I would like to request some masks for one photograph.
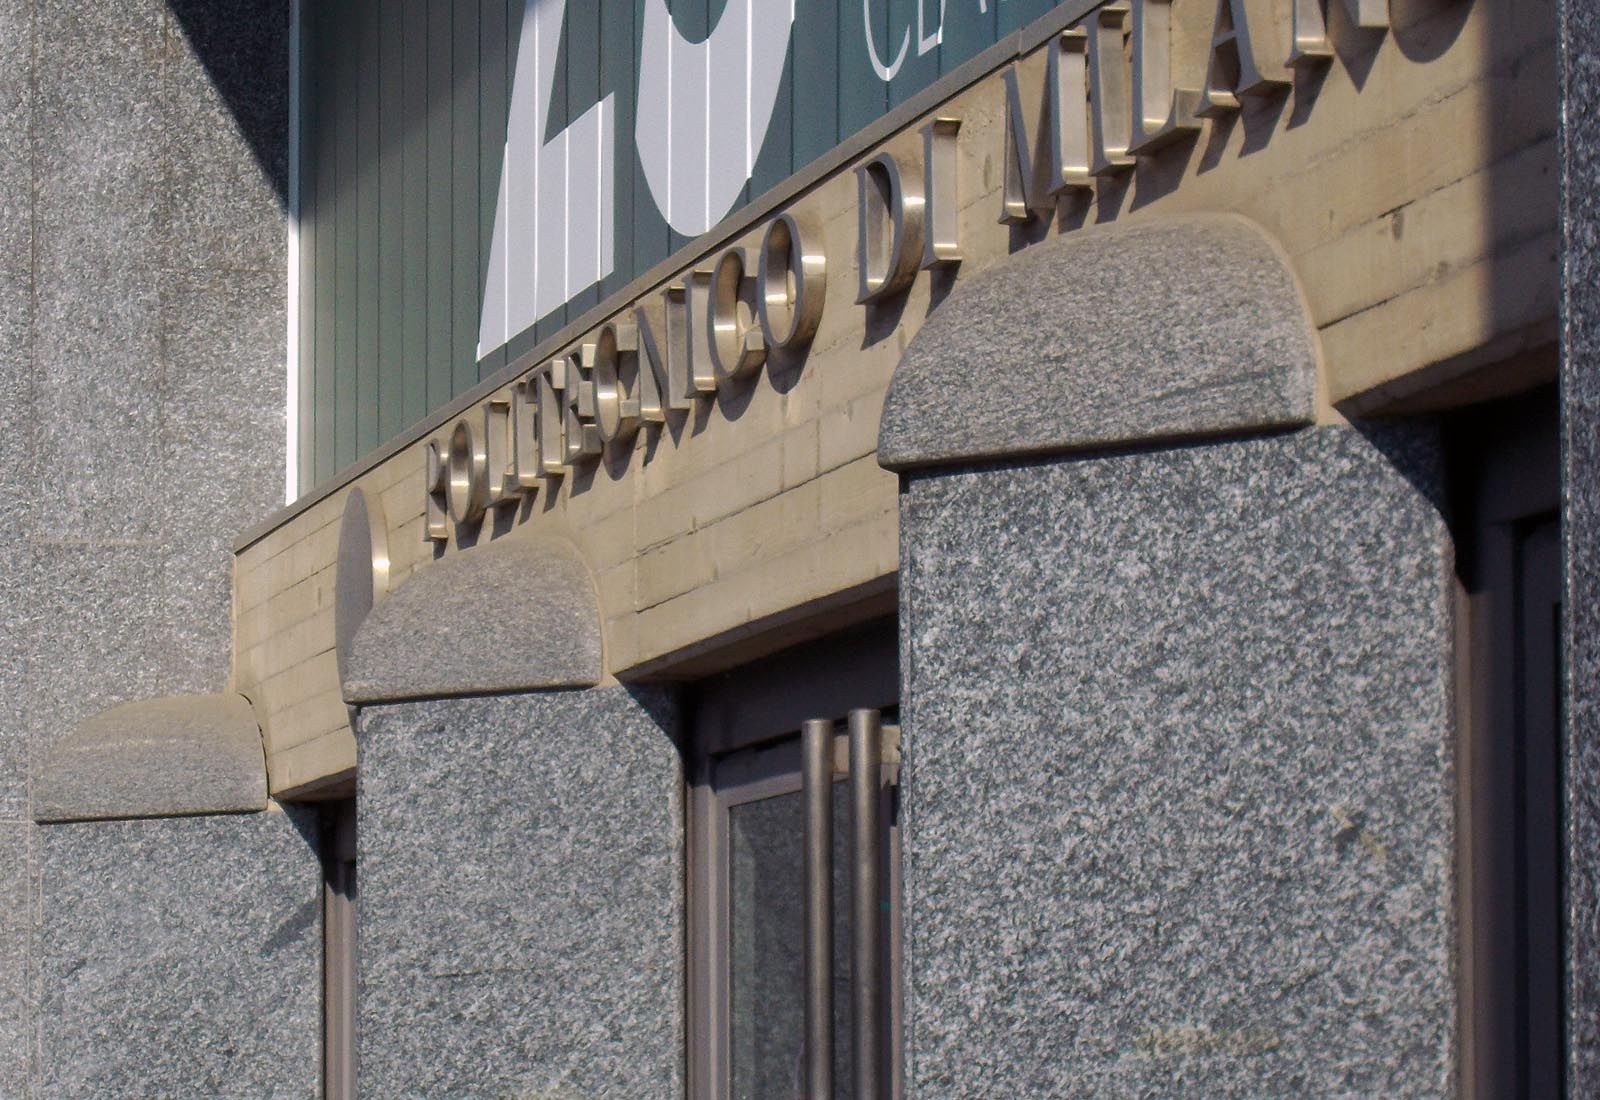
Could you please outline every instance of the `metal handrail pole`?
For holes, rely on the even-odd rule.
[[[823,719],[811,719],[802,725],[802,796],[804,807],[804,972],[805,1100],[833,1100],[833,957],[832,812],[833,722]]]
[[[852,982],[854,1050],[854,1100],[880,1100],[884,1078],[881,1021],[883,1009],[882,967],[883,952],[881,912],[883,893],[881,877],[883,829],[879,786],[881,758],[881,717],[877,710],[857,709],[848,715],[850,751],[850,800],[852,811]]]

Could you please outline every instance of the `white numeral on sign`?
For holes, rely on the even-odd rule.
[[[547,130],[566,0],[526,0],[512,94],[480,327],[478,354],[481,358],[613,271],[614,259],[614,182],[615,118],[614,95],[607,95],[547,142],[542,139]]]
[[[691,44],[678,32],[664,0],[645,0],[639,75],[636,142],[645,180],[669,224],[683,235],[694,236],[710,228],[733,208],[753,169],[772,118],[794,19],[794,0],[730,0],[707,39]]]

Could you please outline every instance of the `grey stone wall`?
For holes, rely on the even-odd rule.
[[[1563,405],[1564,502],[1562,515],[1566,575],[1564,673],[1568,847],[1567,992],[1570,1097],[1600,1096],[1600,795],[1600,555],[1600,184],[1600,21],[1592,3],[1564,0],[1559,5],[1562,72],[1561,146],[1562,288],[1561,390]]]
[[[281,199],[286,127],[286,0],[227,3],[145,0],[89,5],[65,0],[0,0],[0,423],[8,458],[0,466],[0,499],[7,514],[0,543],[0,847],[0,1097],[26,1097],[39,987],[20,962],[32,952],[38,883],[28,777],[53,742],[90,715],[127,700],[179,692],[222,690],[230,674],[230,538],[281,502],[283,472],[285,224]]]
[[[312,814],[270,812],[244,815],[111,821],[39,826],[42,895],[40,1042],[36,1100],[316,1100],[321,1094],[321,968],[320,873]]]
[[[681,768],[674,711],[666,694],[607,688],[397,704],[363,709],[359,715],[360,1011],[358,1052],[362,1095],[537,1100],[600,1097],[670,1097],[682,1094],[683,940]]]
[[[1450,546],[1438,508],[1439,460],[1429,431],[1322,429],[1201,446],[911,477],[901,501],[909,1094],[920,1100],[990,1097],[1452,1096],[1455,1058]]]

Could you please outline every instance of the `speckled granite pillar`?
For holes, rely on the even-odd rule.
[[[1436,503],[1439,475],[1436,442],[1429,431],[1323,428],[1180,448],[911,476],[901,502],[909,1095],[919,1100],[1168,1097],[1452,1097],[1455,1070],[1450,545]]]
[[[516,1100],[682,1095],[683,940],[681,775],[674,712],[666,694],[606,688],[398,704],[366,708],[360,714],[360,1089],[372,1097],[477,1097]]]
[[[34,1100],[316,1100],[321,1094],[321,1003],[320,870],[310,815],[268,812],[242,815],[93,822],[39,826],[42,897],[40,1044]]]
[[[1563,261],[1561,387],[1563,407],[1565,601],[1565,713],[1568,850],[1567,996],[1569,1065],[1568,1097],[1600,1096],[1600,12],[1587,0],[1564,0],[1559,5],[1562,70],[1561,163]]]
[[[231,538],[282,500],[286,239],[282,199],[287,131],[287,0],[132,0],[89,5],[70,0],[0,0],[0,345],[0,428],[9,447],[0,485],[8,522],[0,534],[0,842],[8,853],[0,875],[0,1097],[27,1096],[31,1054],[41,1041],[37,1000],[54,992],[24,978],[23,959],[36,950],[37,845],[31,819],[29,776],[55,742],[92,714],[123,702],[170,693],[222,691],[231,671]]]
[[[15,570],[30,557],[30,546],[11,523],[0,534],[0,670],[6,670],[0,682],[0,1097],[27,1096],[34,995],[30,957],[33,945],[33,828],[30,822],[28,782],[30,750],[26,682],[18,682],[27,666],[28,639],[17,631],[20,610]],[[0,191],[24,200],[0,205],[0,432],[12,442],[10,460],[0,465],[0,498],[13,516],[39,493],[38,467],[30,446],[33,382],[31,354],[33,226],[26,201],[30,186],[30,126],[34,99],[31,55],[33,0],[0,0]]]

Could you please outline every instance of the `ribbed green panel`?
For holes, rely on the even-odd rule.
[[[359,368],[356,356],[356,322],[359,310],[357,287],[357,258],[358,196],[357,97],[361,74],[358,64],[338,66],[331,75],[340,108],[334,116],[334,217],[332,226],[334,242],[333,295],[333,357],[334,399],[333,444],[336,465],[340,468],[355,460],[358,453],[355,432],[357,406],[362,398],[359,388]],[[351,4],[336,11],[339,41],[349,47],[357,36],[363,5]]]
[[[783,76],[769,128],[761,145],[750,180],[745,189],[742,201],[747,202],[758,197],[787,178],[793,172],[793,145],[791,135],[794,125],[794,83],[795,47],[792,39],[785,58]]]
[[[791,122],[791,166],[797,169],[829,151],[839,140],[840,114],[837,86],[839,27],[831,4],[807,4],[797,6],[795,31],[790,46],[795,76]]]
[[[425,74],[428,108],[425,120],[427,139],[426,164],[426,365],[426,391],[429,409],[445,404],[453,394],[452,298],[454,206],[453,133],[453,0],[427,0]]]
[[[452,40],[449,79],[456,91],[451,104],[452,221],[450,230],[451,284],[450,335],[445,346],[452,395],[470,389],[478,380],[475,348],[482,288],[479,237],[480,173],[493,170],[482,164],[479,119],[482,81],[480,71],[480,3],[453,3]]]
[[[404,385],[404,228],[403,224],[405,125],[403,19],[381,18],[378,25],[378,192],[377,411],[377,435],[380,440],[390,439],[406,428]]]
[[[304,5],[301,81],[301,478],[305,489],[387,442],[688,242],[668,228],[635,155],[636,81],[646,0],[568,0],[545,139],[605,98],[613,97],[615,143],[613,273],[481,361],[476,357],[481,307],[501,179],[506,123],[527,0],[320,0]],[[796,18],[784,62],[783,82],[743,200],[756,198],[1011,31],[1046,13],[1061,0],[985,0],[896,0],[796,0]],[[734,0],[666,0],[677,30],[689,43],[705,40]],[[870,20],[880,62],[891,64],[910,35],[894,79],[884,82],[874,70],[864,34]],[[934,31],[942,6],[945,18],[940,44],[922,44]]]
[[[636,158],[627,157],[619,159],[619,164],[625,164],[632,181],[633,194],[632,217],[630,225],[626,208],[619,207],[619,233],[627,233],[633,242],[633,269],[639,271],[647,270],[667,257],[672,246],[672,236],[655,198],[651,192]],[[646,0],[631,0],[634,11],[634,52],[631,60],[630,79],[636,71]]]
[[[381,79],[369,78],[379,67],[379,12],[376,4],[361,4],[352,33],[358,63],[356,149],[356,178],[353,184],[357,219],[355,266],[356,290],[356,390],[352,397],[355,415],[355,445],[357,454],[366,453],[379,443],[379,412],[382,402],[379,362],[379,223],[381,135],[379,121]]]
[[[977,3],[953,3],[946,6],[942,30],[940,52],[940,73],[949,73],[998,39],[998,23],[996,10],[1002,0],[991,0],[985,7]]]
[[[635,103],[632,91],[638,35],[635,17],[643,12],[631,0],[627,3],[610,3],[597,8],[596,16],[601,19],[597,68],[596,98],[614,94],[616,106],[616,134],[632,135],[635,125]],[[631,170],[616,172],[614,200],[620,214],[615,239],[615,271],[601,283],[597,296],[604,296],[625,285],[634,269],[634,240],[627,226],[628,216],[634,208],[635,177]]]
[[[309,78],[303,87],[307,123],[302,142],[301,198],[311,231],[310,252],[302,252],[301,264],[310,264],[313,293],[302,301],[302,325],[310,331],[313,356],[310,417],[301,422],[301,432],[312,435],[314,463],[301,467],[301,478],[308,483],[325,477],[337,467],[334,449],[334,328],[335,228],[338,222],[334,126],[337,68],[327,56],[337,39],[334,12],[326,5],[311,5],[306,8],[308,26],[303,71]]]
[[[940,3],[936,0],[892,0],[884,6],[888,9],[887,34],[879,40],[881,56],[885,62],[891,62],[904,44],[903,59],[888,87],[890,107],[897,106],[937,79],[940,74],[939,48],[936,41]],[[1005,0],[1006,5],[1016,4],[1020,0]]]
[[[429,283],[427,261],[427,212],[429,201],[427,178],[428,114],[426,13],[429,0],[402,0],[403,38],[402,82],[403,121],[401,222],[402,228],[402,317],[401,332],[403,422],[410,425],[425,416],[429,408],[427,381],[428,371],[427,347]],[[331,472],[318,470],[319,478]]]
[[[480,55],[479,59],[478,202],[478,255],[481,263],[475,273],[480,300],[483,287],[482,269],[487,265],[493,232],[496,201],[501,179],[501,159],[505,141],[510,75],[509,65],[514,65],[515,50],[508,33],[508,0],[491,0],[480,5],[479,14]],[[479,380],[495,373],[505,366],[504,349],[496,349],[477,364],[476,372]]]
[[[601,44],[602,21],[600,3],[568,3],[563,46],[568,119],[576,118],[600,102]],[[596,286],[576,291],[565,308],[567,318],[575,317],[598,303],[600,289]]]
[[[1005,0],[997,6],[999,33],[1004,34],[1024,27],[1046,13],[1054,6],[1057,0]]]
[[[557,54],[556,70],[550,92],[549,121],[541,140],[547,140],[571,121],[573,115],[569,108],[568,84],[566,70],[572,62],[571,38],[572,14],[569,9],[568,18],[563,23],[560,49]],[[549,336],[566,323],[567,309],[562,307],[544,317],[535,327],[535,338],[541,340]]]

